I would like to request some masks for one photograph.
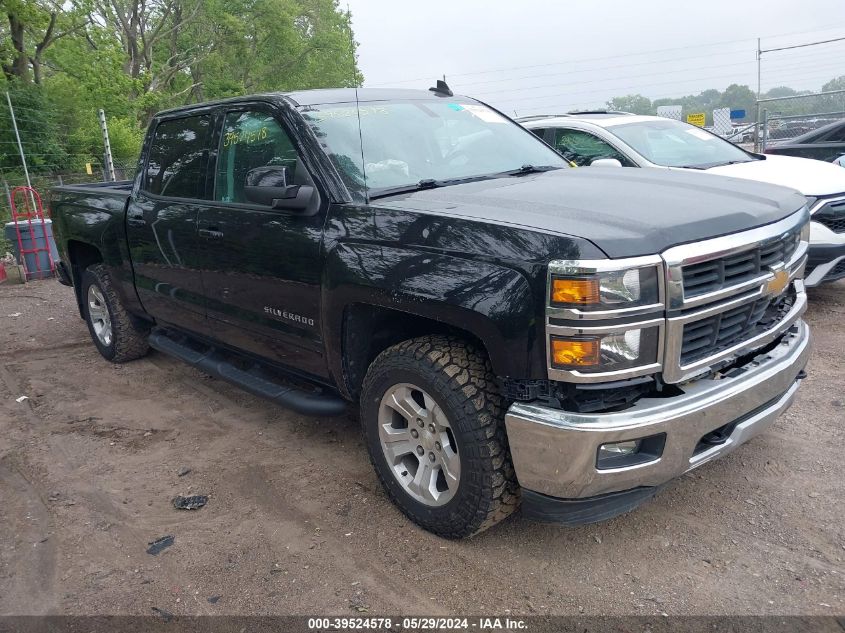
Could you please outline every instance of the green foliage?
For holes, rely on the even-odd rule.
[[[607,103],[607,109],[632,113],[637,114],[650,114],[654,111],[652,105],[651,100],[639,94],[632,94],[611,99]]]
[[[67,148],[67,143],[55,121],[51,106],[42,87],[15,81],[5,85],[5,90],[18,111],[17,116],[18,132],[21,138],[30,140],[27,146],[37,151],[27,151],[27,160],[32,171],[40,171],[67,168],[71,159]],[[19,169],[21,164],[16,137],[4,94],[0,103],[0,170]],[[32,144],[32,139],[38,140]]]
[[[746,111],[746,122],[754,121],[756,114],[756,93],[747,85],[732,84],[723,91],[708,89],[698,94],[679,97],[662,98],[652,101],[640,94],[635,94],[615,97],[607,102],[608,109],[627,111],[637,114],[656,114],[657,108],[666,105],[682,105],[684,115],[703,112],[706,116],[706,125],[712,125],[712,110],[720,108],[741,109]],[[816,98],[803,103],[800,99],[792,103],[786,102],[778,105],[778,114],[808,114],[834,111],[836,107],[832,100],[827,101]],[[808,94],[785,86],[774,87],[760,97],[765,98],[776,98],[804,94]],[[823,91],[845,89],[845,75],[829,82],[822,87]]]
[[[96,173],[102,160],[103,146],[97,111],[106,110],[114,162],[127,164],[136,159],[147,123],[155,112],[169,107],[245,94],[361,84],[349,16],[335,0],[66,0],[0,0],[0,62],[3,72],[0,89],[11,92],[31,173],[85,171],[85,163],[93,163]],[[7,106],[0,102],[0,172],[16,180],[21,167]]]
[[[765,95],[765,98],[779,98],[798,95],[799,92],[789,87],[785,86],[781,86],[770,89]]]
[[[835,78],[823,85],[822,90],[824,91],[828,91],[845,90],[845,75]]]
[[[144,131],[139,128],[134,118],[109,117],[108,121],[109,137],[113,157],[116,162],[125,162],[137,159],[143,139]],[[71,143],[80,153],[91,157],[98,163],[103,152],[103,139],[98,119],[92,116],[82,121],[74,131],[70,139]]]

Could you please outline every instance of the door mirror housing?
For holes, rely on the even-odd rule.
[[[244,196],[252,203],[280,210],[296,210],[300,211],[309,209],[315,194],[314,186],[289,184],[292,179],[290,169],[284,166],[264,166],[250,170],[247,174],[244,189]]]
[[[602,167],[623,167],[622,163],[617,159],[613,158],[602,158],[594,160],[590,163],[591,167],[595,166]]]

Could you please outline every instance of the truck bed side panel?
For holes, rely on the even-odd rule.
[[[74,242],[91,246],[99,252],[103,263],[109,268],[125,306],[135,314],[143,314],[134,286],[132,269],[125,235],[125,209],[131,190],[131,182],[57,187],[51,191],[50,204],[58,249],[62,260],[72,272],[75,285],[79,283],[80,270],[72,270],[69,246]]]

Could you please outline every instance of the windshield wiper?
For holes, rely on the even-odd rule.
[[[378,188],[370,191],[368,197],[370,200],[394,195],[399,195],[405,193],[411,193],[423,190],[438,188],[447,186],[497,178],[501,174],[483,174],[459,178],[445,179],[424,179],[419,181],[415,184],[403,185],[392,187]]]
[[[561,167],[549,165],[537,166],[530,164],[525,164],[517,169],[501,172],[501,175],[516,176],[545,172],[552,170],[559,169]]]
[[[369,193],[369,199],[373,199],[405,193],[410,193],[418,191],[440,187],[451,183],[451,181],[441,181],[434,179],[423,179],[414,184],[403,185],[392,187],[379,188]]]
[[[678,166],[681,168],[689,169],[706,170],[711,168],[744,163],[753,161],[749,160],[732,160],[730,161],[718,162],[698,164],[684,165]]]
[[[561,167],[548,165],[538,166],[527,164],[517,169],[501,172],[450,179],[423,179],[414,184],[402,185],[394,187],[388,187],[371,190],[368,197],[371,200],[389,196],[397,195],[465,183],[499,178],[503,176],[518,176],[527,174],[540,173],[552,170],[561,169]]]
[[[711,167],[717,167],[743,163],[752,162],[752,160],[731,160],[729,161],[721,162],[708,166]]]

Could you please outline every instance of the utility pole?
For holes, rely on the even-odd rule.
[[[757,73],[758,77],[757,88],[757,125],[755,129],[755,150],[759,147],[760,137],[759,130],[761,122],[760,117],[761,81],[761,66],[762,54],[774,52],[821,45],[842,41],[845,41],[845,37],[840,37],[831,39],[795,45],[765,49],[761,49],[761,39],[757,38]]]
[[[6,98],[10,113],[14,131],[24,171],[27,187],[32,188],[24,152],[22,145],[14,111],[8,91],[6,93]]]
[[[763,53],[769,53],[779,51],[789,50],[814,46],[838,42],[841,41],[845,41],[845,37],[840,37],[826,40],[816,41],[802,44],[766,49],[762,49],[760,44],[761,40],[758,38],[757,56],[758,68],[758,83],[757,98],[760,99],[761,93],[761,83],[760,79],[761,75],[761,59]]]
[[[115,171],[112,156],[108,131],[104,109],[99,109],[98,113],[104,144],[104,159],[106,175],[107,179],[112,182],[116,181]]]

